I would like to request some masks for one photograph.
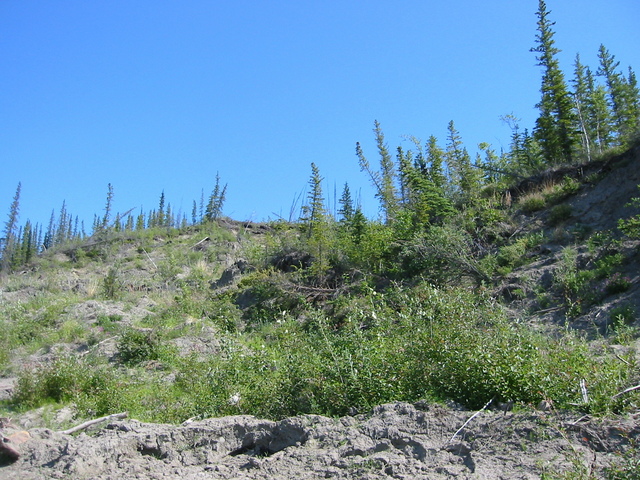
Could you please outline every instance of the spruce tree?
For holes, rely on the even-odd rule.
[[[192,224],[194,225],[198,223],[197,212],[197,204],[195,200],[193,202],[191,215],[192,217]]]
[[[536,105],[540,111],[540,115],[536,122],[534,136],[539,141],[547,162],[553,164],[565,162],[570,163],[572,159],[574,145],[577,141],[574,129],[575,121],[573,110],[573,103],[570,96],[556,55],[561,51],[555,47],[553,26],[556,22],[551,22],[548,17],[549,13],[543,0],[539,0],[538,15],[538,32],[536,36],[537,46],[530,50],[536,54],[537,65],[543,68],[540,102]]]
[[[67,240],[67,232],[68,216],[66,208],[66,202],[67,201],[63,200],[58,219],[57,228],[56,226],[55,233],[54,244],[59,245],[63,243]]]
[[[310,191],[308,195],[308,203],[302,207],[302,215],[301,219],[306,227],[308,237],[311,238],[325,221],[325,216],[324,199],[322,191],[322,178],[318,168],[315,163],[311,163],[312,174],[309,181]]]
[[[626,93],[627,99],[629,123],[628,127],[629,131],[630,140],[632,140],[634,135],[638,134],[640,129],[640,91],[635,73],[630,66],[628,69],[628,73]]]
[[[579,53],[576,57],[574,65],[573,96],[577,122],[576,129],[580,132],[582,148],[587,157],[588,162],[592,160],[592,148],[594,134],[590,128],[590,124],[588,120],[589,108],[589,87],[586,67],[581,63]]]
[[[34,237],[34,232],[30,221],[27,220],[24,227],[22,235],[21,244],[21,263],[28,264],[33,257],[36,253]]]
[[[389,153],[381,127],[377,119],[374,124],[374,131],[378,150],[380,157],[382,195],[387,221],[392,220],[398,208],[398,199],[395,185],[396,181],[396,174],[394,161]]]
[[[447,178],[444,169],[444,151],[438,146],[436,137],[432,135],[429,137],[427,145],[427,162],[429,174],[431,180],[435,186],[445,192],[447,185]]]
[[[173,212],[170,203],[168,203],[167,206],[164,216],[163,225],[168,228],[173,228],[175,225],[175,220]]]
[[[34,230],[35,254],[39,254],[42,250],[43,239],[42,226],[39,224],[37,222]]]
[[[146,220],[145,217],[142,207],[141,206],[140,211],[136,219],[135,231],[141,231],[145,229]]]
[[[480,176],[478,170],[474,168],[467,150],[463,145],[459,132],[456,130],[454,122],[450,121],[448,125],[448,141],[445,156],[451,179],[456,189],[456,194],[464,201],[470,200],[474,198],[478,191],[480,186]]]
[[[604,78],[606,86],[618,144],[623,145],[632,139],[637,133],[640,126],[640,92],[638,88],[635,74],[630,67],[628,79],[620,72],[616,70],[619,65],[615,58],[604,46],[600,45],[598,55],[600,64],[596,74]]]
[[[354,207],[353,202],[348,184],[345,181],[342,194],[339,201],[340,207],[338,213],[342,216],[341,220],[345,222],[349,222],[352,220],[354,213]]]
[[[597,153],[601,154],[606,149],[610,147],[612,143],[612,121],[611,112],[608,105],[606,88],[600,84],[596,84],[592,71],[587,67],[585,75],[587,84],[587,116],[588,130],[592,132],[592,137]]]
[[[601,44],[598,51],[599,65],[596,75],[603,76],[606,83],[609,102],[616,131],[618,138],[624,137],[626,133],[625,104],[625,91],[624,80],[621,74],[615,70],[619,67],[619,62],[615,61],[615,57]]]
[[[226,198],[227,185],[226,184],[222,187],[221,187],[219,174],[217,172],[216,177],[216,183],[214,189],[209,197],[209,201],[206,207],[204,219],[208,221],[212,221],[217,219],[221,215],[224,202]]]
[[[305,228],[309,246],[314,259],[314,261],[310,271],[311,275],[316,281],[323,282],[322,276],[329,267],[328,258],[328,252],[330,244],[327,217],[322,189],[322,183],[323,179],[320,174],[319,170],[315,163],[311,163],[311,167],[312,171],[309,182],[310,190],[307,198],[309,202],[302,207],[302,215],[301,220]]]
[[[117,212],[113,224],[113,228],[115,232],[120,232],[122,229],[121,216],[119,212]]]
[[[12,260],[16,252],[17,244],[16,229],[18,224],[20,195],[21,191],[21,182],[19,182],[17,186],[15,194],[9,210],[8,219],[5,223],[4,236],[3,240],[0,261],[0,271],[7,271],[11,268]]]
[[[165,211],[165,196],[164,191],[162,191],[159,202],[159,206],[156,218],[156,226],[160,227],[164,227],[165,225],[166,218]]]
[[[369,176],[376,191],[376,196],[379,200],[384,215],[385,223],[391,223],[395,216],[398,205],[398,199],[395,184],[397,179],[397,175],[395,169],[395,165],[386,145],[383,132],[377,119],[374,123],[374,132],[377,146],[380,157],[380,171],[373,170],[365,156],[361,147],[360,142],[356,143],[356,154],[358,158],[361,171],[365,171]]]
[[[105,206],[105,213],[100,224],[99,229],[101,231],[107,231],[110,220],[112,208],[113,196],[114,195],[113,190],[113,186],[109,182],[108,187],[107,199]]]

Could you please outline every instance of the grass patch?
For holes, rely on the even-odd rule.
[[[620,412],[639,398],[637,394],[611,398],[630,383],[635,368],[631,354],[624,363],[606,353],[593,353],[583,339],[569,333],[559,338],[542,337],[520,324],[509,321],[498,306],[463,289],[440,289],[423,283],[408,291],[392,290],[385,294],[371,292],[365,300],[344,304],[339,320],[318,310],[309,310],[304,321],[285,315],[257,325],[248,332],[221,335],[219,355],[204,357],[195,353],[185,358],[163,352],[163,337],[148,331],[127,331],[119,345],[124,367],[108,369],[96,359],[63,360],[22,373],[13,403],[24,408],[51,402],[72,402],[99,415],[127,410],[141,420],[179,422],[196,415],[207,416],[250,414],[273,419],[304,413],[343,415],[353,410],[364,411],[378,404],[397,400],[450,399],[477,409],[491,399],[535,405],[542,399],[552,399],[557,408],[570,408],[592,413]],[[589,403],[583,403],[580,384],[583,379],[589,387]],[[162,370],[148,370],[147,361],[160,358]]]

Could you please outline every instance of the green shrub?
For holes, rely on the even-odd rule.
[[[543,234],[531,234],[519,238],[510,245],[506,245],[500,248],[497,257],[497,264],[502,267],[514,268],[526,264],[528,260],[526,254],[528,251],[538,246],[543,242],[544,238]]]
[[[605,476],[606,480],[636,480],[640,478],[640,450],[637,441],[632,440],[630,446],[623,452],[618,454],[618,461],[612,466],[605,468]]]
[[[627,277],[623,277],[620,273],[617,273],[607,280],[604,287],[607,294],[612,295],[624,292],[630,288],[631,284],[631,280]]]
[[[618,224],[618,228],[627,236],[631,238],[640,238],[640,213],[627,219],[619,219]],[[635,197],[626,205],[629,207],[640,207],[640,197]],[[639,190],[640,189],[640,185],[638,185]]]
[[[595,276],[598,278],[604,278],[612,275],[619,266],[623,264],[624,258],[621,253],[613,253],[604,255],[596,260],[595,265]]]
[[[611,310],[610,315],[611,319],[625,324],[632,324],[635,320],[635,308],[631,305],[621,305],[616,307]]]
[[[122,288],[121,282],[119,278],[118,270],[114,267],[110,267],[108,271],[106,276],[102,279],[102,294],[106,299],[110,300],[114,300],[119,298]]]
[[[118,344],[119,358],[124,364],[135,365],[145,361],[158,359],[160,356],[160,342],[157,333],[152,330],[141,330],[133,328],[127,328],[121,335]]]
[[[480,255],[476,252],[474,242],[470,235],[451,224],[445,224],[441,226],[433,225],[425,232],[417,235],[410,241],[404,244],[400,253],[404,276],[408,274],[412,276],[420,275],[436,285],[459,284],[462,278],[471,278],[478,284],[490,280],[489,272],[484,269],[485,264],[480,261]]]
[[[561,204],[555,206],[551,208],[549,215],[549,223],[554,226],[569,219],[572,213],[572,209],[570,205],[566,204]]]
[[[95,394],[99,386],[111,378],[109,371],[87,363],[74,357],[62,357],[49,364],[39,366],[33,369],[25,369],[19,375],[16,389],[11,399],[11,403],[19,409],[35,408],[47,403],[64,403],[86,395],[91,396]]]
[[[547,201],[542,193],[533,193],[522,197],[518,203],[519,207],[526,213],[532,213],[543,209],[546,207]]]
[[[112,314],[114,315],[98,315],[96,322],[97,326],[103,329],[107,332],[112,333],[116,332],[119,328],[118,324],[122,319],[122,315]]]
[[[582,184],[577,180],[571,177],[565,177],[561,185],[561,191],[564,196],[569,196],[573,195],[579,191]]]

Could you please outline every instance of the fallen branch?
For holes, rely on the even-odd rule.
[[[576,420],[575,421],[566,423],[565,425],[570,426],[575,426],[580,422],[584,420],[588,419],[591,417],[588,415],[584,415],[582,416]]]
[[[204,243],[210,241],[210,236],[209,238],[208,236],[203,239],[199,241],[191,247],[192,249],[196,250]]]
[[[121,412],[123,413],[114,414],[102,417],[88,421],[76,426],[66,430],[57,432],[59,433],[67,435],[74,433],[87,428],[91,426],[105,421],[117,419],[123,419],[128,416],[128,412]]]
[[[448,443],[452,443],[455,438],[466,426],[469,422],[483,411],[492,403],[493,399],[492,397],[479,411],[478,411],[471,416],[454,434],[451,438]]]
[[[620,392],[612,397],[613,398],[615,398],[624,394],[632,391],[639,390],[640,388],[640,384],[633,387],[630,387],[621,392]]]
[[[626,360],[617,354],[616,353],[615,357],[624,363],[629,366],[631,366],[631,363]]]
[[[116,336],[112,336],[105,339],[92,346],[83,352],[80,353],[80,357],[86,355],[101,345],[115,338],[117,338]]]
[[[158,268],[154,261],[152,259],[147,251],[146,251],[143,247],[142,250],[146,255],[148,259],[156,270],[158,270]]]

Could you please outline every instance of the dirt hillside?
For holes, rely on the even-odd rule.
[[[612,474],[623,465],[631,466],[625,472],[640,472],[637,456],[640,439],[640,408],[619,416],[600,417],[557,411],[551,403],[531,405],[490,404],[482,410],[470,411],[456,404],[419,403],[391,403],[338,418],[304,415],[272,421],[244,415],[188,420],[180,425],[143,423],[127,415],[105,418],[72,431],[71,427],[84,421],[71,406],[60,409],[45,407],[0,418],[0,479],[166,479],[319,478],[354,479],[488,479],[592,478],[631,479]],[[597,302],[570,305],[555,279],[567,245],[576,250],[578,264],[590,269],[600,258],[585,244],[586,232],[616,231],[618,220],[638,213],[626,204],[640,192],[640,146],[623,155],[587,167],[568,170],[562,174],[580,178],[580,187],[561,202],[567,213],[556,222],[551,209],[520,213],[518,229],[545,238],[525,264],[517,266],[496,284],[493,293],[515,317],[523,317],[531,324],[586,332],[599,346],[612,323],[610,312],[623,306],[640,313],[640,271],[639,242],[617,235],[615,250],[626,258],[620,273],[628,279],[628,287]],[[55,291],[86,296],[87,300],[65,304],[51,314],[55,325],[70,329],[87,325],[103,334],[97,342],[73,341],[61,334],[59,343],[34,350],[15,349],[0,380],[0,401],[8,401],[16,391],[17,372],[26,365],[50,363],[62,353],[98,356],[113,364],[121,354],[116,337],[104,332],[116,324],[126,327],[151,316],[160,298],[177,294],[159,284],[169,278],[193,278],[194,272],[216,277],[209,288],[224,293],[250,270],[240,253],[243,245],[238,233],[262,236],[272,227],[228,222],[229,236],[218,239],[184,236],[192,251],[207,247],[219,268],[195,262],[180,272],[161,248],[179,240],[150,238],[143,247],[124,242],[113,258],[121,265],[137,265],[120,278],[120,287],[136,301],[96,300],[95,290],[106,274],[106,260],[97,267],[76,261],[75,254],[92,255],[92,249],[57,252],[50,262],[74,267],[56,270]],[[185,314],[171,342],[179,355],[219,355],[222,348],[219,330]],[[16,273],[0,291],[2,305],[15,306],[36,301],[40,292],[51,288],[52,280],[36,268]],[[620,352],[639,349],[637,335],[625,345],[612,344],[605,347]],[[150,362],[143,365],[154,374],[163,375],[161,364]],[[638,316],[626,320],[628,327],[638,329]],[[40,308],[38,318],[49,318],[45,307]],[[523,197],[533,186],[513,193]],[[576,476],[562,477],[564,471]]]
[[[618,459],[614,454],[631,441],[640,439],[640,415],[614,421],[564,415],[539,411],[520,413],[485,410],[472,418],[472,412],[436,405],[396,403],[378,406],[367,414],[333,419],[319,416],[301,416],[274,422],[247,416],[236,416],[191,422],[180,426],[141,423],[134,420],[113,421],[75,435],[62,434],[46,429],[32,429],[23,443],[16,446],[23,454],[18,461],[1,469],[2,478],[32,480],[63,478],[86,479],[185,479],[293,478],[426,479],[536,479],[548,472],[556,473],[581,467],[585,472],[600,473]]]

